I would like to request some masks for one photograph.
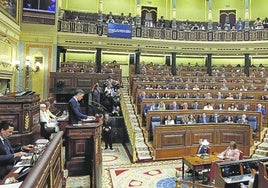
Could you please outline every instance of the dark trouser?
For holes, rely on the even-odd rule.
[[[108,148],[108,144],[110,149],[114,148],[112,146],[112,142],[111,131],[103,131],[103,140],[105,143],[105,148]]]
[[[13,165],[9,164],[11,165],[3,165],[5,166],[0,165],[0,180],[1,180],[13,169]]]

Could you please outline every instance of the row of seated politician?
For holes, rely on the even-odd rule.
[[[250,125],[253,129],[253,132],[257,130],[258,121],[256,116],[247,116],[244,114],[239,115],[235,116],[219,115],[218,114],[212,115],[208,115],[205,113],[194,116],[196,115],[192,114],[188,115],[178,115],[173,118],[171,115],[165,115],[163,119],[162,120],[160,116],[154,115],[151,118],[151,126],[153,130],[155,126],[160,125],[175,125],[179,124],[188,125],[199,123],[205,124],[206,123],[231,123],[246,124]]]

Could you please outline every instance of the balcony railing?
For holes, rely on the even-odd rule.
[[[239,31],[235,30],[225,31],[205,31],[201,30],[189,31],[182,31],[178,29],[164,28],[158,28],[140,27],[132,26],[132,37],[154,39],[170,40],[189,41],[220,41],[224,42],[247,41],[259,41],[268,40],[268,29],[257,30]],[[107,35],[107,25],[105,24],[101,25],[101,26],[96,23],[90,22],[70,21],[58,20],[58,32],[81,33],[86,34]]]

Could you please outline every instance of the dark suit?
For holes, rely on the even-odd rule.
[[[210,152],[209,151],[209,147],[207,146],[205,146],[201,144],[202,145],[199,145],[197,152],[197,154],[202,154]]]
[[[19,160],[19,157],[18,159],[14,157],[14,151],[12,147],[11,146],[10,142],[7,139],[6,141],[10,150],[10,152],[8,155],[5,149],[5,147],[3,143],[1,137],[0,139],[0,179],[3,179],[12,169],[15,163],[15,162]]]
[[[73,97],[69,100],[68,104],[69,118],[69,124],[76,124],[82,119],[87,119],[87,115],[81,113],[80,105],[78,101]]]
[[[114,148],[112,146],[112,135],[111,137],[112,124],[111,120],[107,119],[109,120],[103,120],[103,130],[102,132],[103,140],[105,143],[105,147],[107,150],[108,146],[108,144],[110,149]],[[105,129],[110,129],[107,131],[105,131]]]

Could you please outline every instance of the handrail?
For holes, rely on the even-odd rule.
[[[61,147],[62,141],[63,131],[59,131],[56,135],[52,140],[51,142],[45,150],[45,151],[41,156],[39,160],[38,160],[33,168],[27,176],[25,180],[23,182],[21,186],[22,188],[25,187],[25,188],[30,187],[37,187],[35,188],[41,187],[39,188],[44,187],[47,182],[47,177],[50,176],[50,172],[54,165],[57,165],[54,161],[58,159],[54,158],[58,155],[53,152],[61,152],[61,149],[58,149],[58,147]],[[48,178],[50,179],[49,185],[53,187],[51,180],[57,177],[52,177]],[[58,165],[60,171],[62,171],[62,165],[60,165],[59,167]],[[57,154],[61,156],[61,153]]]
[[[232,42],[239,41],[264,41],[268,40],[268,30],[263,29],[257,30],[246,30],[242,31],[232,30],[228,31],[222,30],[221,31],[215,30],[199,30],[195,31],[189,30],[181,30],[177,28],[176,29],[168,28],[152,28],[141,26],[142,27],[132,26],[132,37],[137,37],[155,39],[173,40],[186,41],[234,41]],[[98,35],[98,27],[100,26],[103,30],[102,35],[107,35],[107,25],[105,24],[99,25],[97,21],[93,22],[82,21],[66,20],[62,20],[58,20],[59,26],[59,32],[81,33],[90,34],[94,34]],[[142,32],[143,29],[146,32]]]
[[[136,151],[136,147],[135,142],[136,144],[135,137],[135,130],[133,126],[132,126],[130,121],[131,119],[128,112],[127,105],[122,93],[121,88],[120,90],[120,94],[122,97],[120,98],[120,102],[122,110],[122,112],[124,119],[127,130],[127,132],[129,136],[130,143],[132,147],[132,162],[136,162],[137,160]]]

